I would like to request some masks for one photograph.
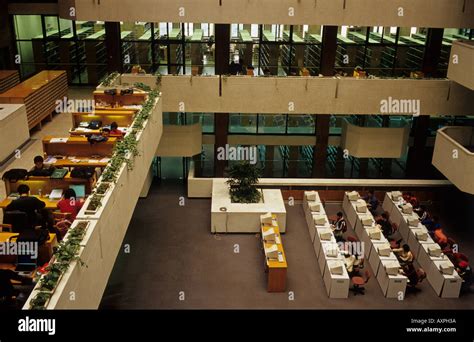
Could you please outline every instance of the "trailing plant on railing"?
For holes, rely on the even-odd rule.
[[[110,184],[105,182],[103,182],[99,184],[95,190],[95,193],[99,195],[104,195],[110,187]]]
[[[68,269],[72,261],[76,261],[83,267],[85,264],[78,255],[80,249],[80,245],[84,237],[88,223],[87,221],[78,221],[76,226],[70,229],[69,230],[66,237],[55,250],[53,254],[53,261],[46,269],[47,273],[42,276],[39,282],[39,291],[30,303],[30,309],[44,309],[58,283],[62,276]]]
[[[52,294],[48,292],[39,292],[30,302],[30,309],[37,310],[45,310],[46,308],[46,304],[49,300],[51,298]]]
[[[120,75],[118,72],[113,72],[111,73],[105,77],[102,83],[102,86],[108,87],[112,85],[117,77]]]
[[[135,84],[134,82],[134,87],[143,91],[149,92],[153,89],[147,85],[141,82],[136,82]]]
[[[102,196],[101,198],[98,194],[94,193],[94,194],[90,196],[89,203],[86,209],[86,210],[95,211],[101,206],[101,202]]]

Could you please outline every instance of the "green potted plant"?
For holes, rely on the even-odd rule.
[[[47,306],[52,295],[51,293],[47,292],[39,292],[30,302],[30,309],[33,310],[45,310]]]
[[[235,203],[258,203],[262,198],[261,192],[257,189],[256,184],[258,184],[258,179],[261,175],[261,170],[257,167],[246,161],[245,162],[235,163],[229,170],[229,180],[226,182],[229,186],[229,192],[231,197],[231,201]]]

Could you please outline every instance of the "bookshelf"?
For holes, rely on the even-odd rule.
[[[317,75],[320,73],[321,53],[321,47],[322,39],[320,35],[316,34],[308,34],[306,38],[308,45],[306,45],[305,54],[305,67],[310,71],[311,75]]]
[[[85,46],[82,42],[77,42],[73,40],[74,36],[73,31],[61,37],[62,38],[59,43],[59,53],[60,61],[62,65],[61,68],[67,72],[68,82],[71,83],[74,78],[78,76],[85,68],[86,57]],[[76,31],[77,37],[80,39],[82,39],[87,35],[91,29],[90,27],[84,27]],[[81,70],[77,70],[77,62],[81,66]]]
[[[263,69],[268,68],[271,75],[278,75],[278,65],[279,49],[278,45],[274,44],[267,44],[264,42],[275,42],[276,40],[274,35],[271,31],[265,30],[262,33],[263,40],[261,46],[261,68]]]
[[[407,50],[405,65],[405,67],[414,70],[418,70],[422,67],[423,63],[424,51],[425,42],[415,38],[407,36],[400,36],[399,42],[404,42],[409,46]]]
[[[176,64],[170,66],[170,74],[178,74],[182,66],[184,56],[183,55],[184,52],[182,46],[181,42],[182,38],[182,33],[180,28],[176,28],[169,31],[170,51],[170,59],[169,64]]]
[[[239,56],[245,66],[253,66],[253,40],[248,30],[239,30],[239,43],[241,44],[238,44]]]
[[[104,41],[100,40],[105,34],[105,30],[104,29],[87,36],[84,41],[85,43],[87,69],[88,83],[93,84],[98,84],[103,77],[106,73],[107,64],[107,60],[106,49]]]
[[[285,68],[286,66],[286,72],[291,75],[292,68],[297,69],[304,67],[305,53],[305,49],[304,40],[295,33],[293,33],[293,48],[291,52],[291,57],[290,54],[290,45],[288,44],[282,45],[282,52],[281,50],[282,58],[282,63]],[[283,37],[285,42],[290,42],[290,31],[283,31]],[[289,64],[291,59],[291,65]]]
[[[341,35],[337,35],[337,39],[338,43],[336,54],[336,66],[342,68],[352,68],[356,66],[356,59],[358,47],[354,41],[348,38]],[[348,56],[348,64],[344,63],[344,56]]]
[[[190,50],[190,54],[191,64],[192,70],[196,70],[192,74],[202,74],[203,68],[203,55],[202,46],[203,34],[203,30],[199,29],[195,29],[191,38],[190,39],[191,46]]]

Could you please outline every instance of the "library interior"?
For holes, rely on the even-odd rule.
[[[474,249],[474,1],[448,0],[393,1],[365,0],[359,3],[333,0],[223,1],[120,0],[120,7],[112,0],[0,0],[0,170],[4,186],[0,186],[0,307],[13,310],[108,309],[473,309],[472,268]]]

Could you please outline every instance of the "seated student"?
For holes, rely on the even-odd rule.
[[[410,203],[415,211],[419,210],[419,206],[420,207],[418,199],[414,196],[413,195],[411,192],[407,192],[407,193],[403,195],[404,200],[408,203]]]
[[[123,132],[122,131],[118,129],[118,124],[116,122],[112,122],[110,126],[110,128],[109,135],[114,136],[122,136],[123,134]]]
[[[72,189],[67,189],[64,194],[63,197],[57,204],[58,209],[63,213],[67,213],[71,214],[71,218],[74,220],[82,207],[84,203],[82,199],[78,199],[74,190]]]
[[[346,267],[348,273],[350,277],[352,277],[358,274],[359,268],[361,268],[363,264],[363,260],[358,258],[356,255],[352,255],[348,252],[344,252],[344,263]]]
[[[420,282],[419,271],[416,270],[413,264],[414,263],[409,263],[402,267],[401,272],[404,275],[408,278],[408,281],[407,288],[414,289],[416,285]],[[421,270],[420,274],[424,274],[425,272],[421,269],[419,270]]]
[[[42,214],[39,212],[46,207],[45,203],[37,198],[29,196],[30,189],[27,184],[22,184],[18,186],[17,190],[20,196],[20,197],[14,200],[6,207],[5,211],[14,211],[18,210],[26,213],[28,217],[29,229],[41,223]]]
[[[389,220],[389,215],[387,212],[383,212],[381,216],[376,222],[376,223],[380,225],[382,230],[383,235],[387,238],[392,235],[393,231],[392,230],[392,226]]]
[[[468,262],[464,261],[460,261],[456,267],[456,270],[459,275],[462,279],[461,291],[462,293],[466,293],[471,291],[472,279],[472,270]]]
[[[29,174],[35,176],[50,176],[54,170],[55,168],[54,166],[46,164],[44,164],[44,160],[43,157],[38,155],[34,157],[34,166],[30,169]]]
[[[439,226],[434,230],[433,237],[434,241],[438,243],[442,248],[446,247],[448,243],[448,238],[441,227]]]
[[[413,262],[414,261],[414,257],[412,253],[408,244],[404,244],[401,248],[396,248],[392,249],[394,253],[396,253],[400,261],[401,266],[405,266]]]
[[[416,213],[418,214],[420,222],[425,225],[426,224],[422,222],[426,222],[431,216],[429,212],[425,206],[424,205],[420,205],[420,206]]]
[[[333,222],[332,226],[335,238],[337,242],[344,241],[343,235],[347,230],[347,224],[344,218],[343,219],[343,214],[342,212],[338,212],[336,221]]]
[[[377,209],[379,205],[379,202],[376,196],[375,195],[373,190],[369,190],[368,193],[368,195],[363,198],[367,203],[368,209],[372,212],[370,213],[375,214]]]

